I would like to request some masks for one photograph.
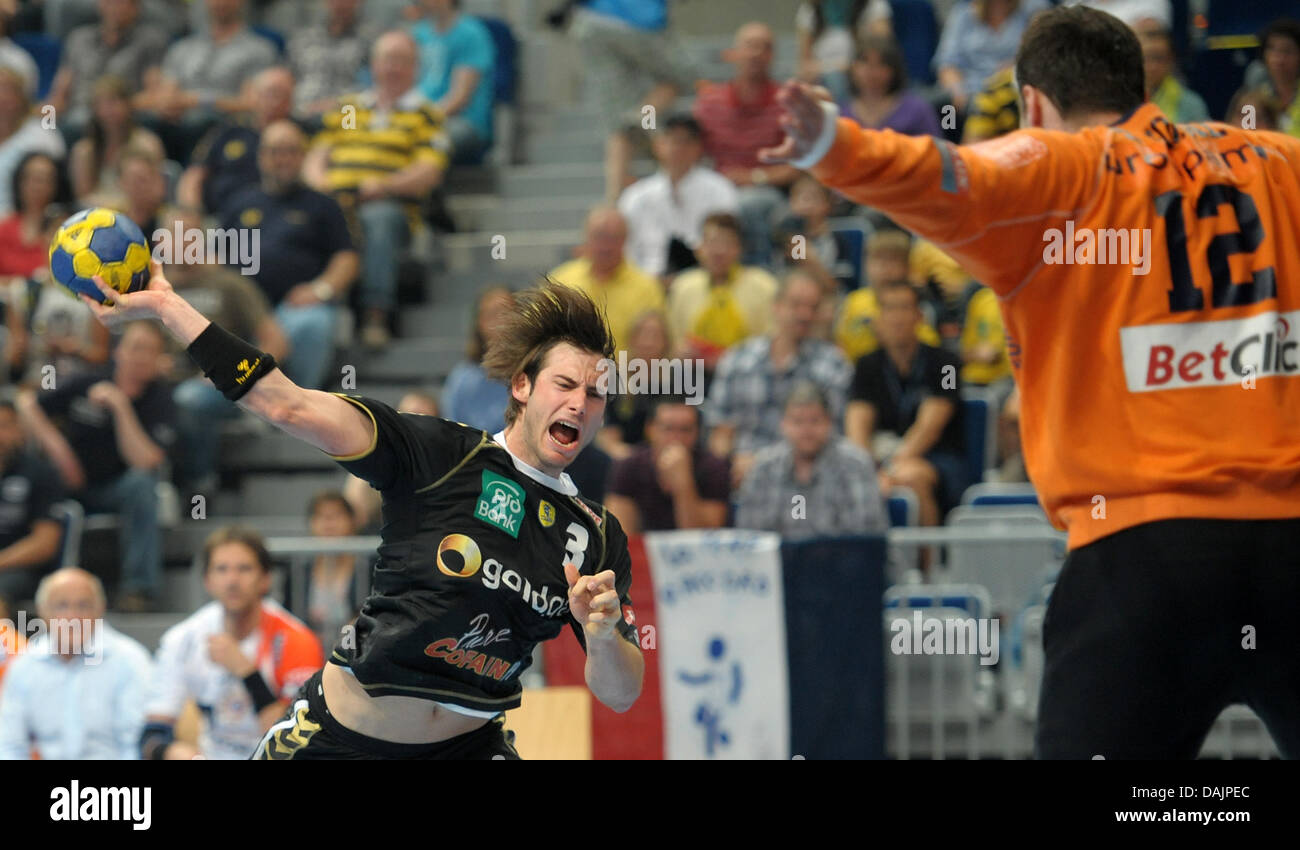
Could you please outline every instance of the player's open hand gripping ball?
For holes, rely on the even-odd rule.
[[[133,320],[158,318],[162,303],[174,290],[164,276],[160,264],[154,261],[150,263],[151,276],[146,288],[126,293],[117,292],[101,277],[96,275],[91,278],[102,299],[95,299],[84,293],[79,296],[88,306],[97,318],[111,329]]]

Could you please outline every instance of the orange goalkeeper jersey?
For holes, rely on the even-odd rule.
[[[834,143],[811,171],[828,186],[880,210],[941,247],[998,294],[1021,398],[1022,442],[1027,468],[1052,523],[1068,530],[1071,549],[1136,524],[1168,518],[1300,518],[1300,141],[1277,133],[1246,131],[1219,122],[1173,126],[1154,105],[1146,104],[1118,123],[1069,133],[1030,129],[965,148],[937,140],[864,130],[844,118],[836,125]]]

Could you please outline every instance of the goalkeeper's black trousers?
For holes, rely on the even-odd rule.
[[[1249,520],[1180,519],[1150,522],[1105,537],[1069,553],[1050,598],[1043,626],[1045,662],[1035,744],[1038,759],[1195,759],[1217,716],[1231,703],[1246,703],[1263,720],[1283,757],[1300,758],[1300,549],[1300,520]]]

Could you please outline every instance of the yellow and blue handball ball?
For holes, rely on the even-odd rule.
[[[53,279],[76,295],[84,294],[103,304],[107,300],[91,278],[97,274],[112,288],[121,293],[129,293],[147,287],[150,276],[150,253],[148,244],[141,229],[123,213],[107,208],[94,208],[79,212],[64,221],[50,244],[49,263]]]

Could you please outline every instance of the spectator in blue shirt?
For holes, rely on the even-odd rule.
[[[148,651],[136,641],[112,629],[103,620],[106,605],[103,587],[96,577],[78,568],[61,568],[41,581],[36,594],[38,612],[48,630],[30,641],[24,653],[12,662],[6,675],[3,699],[0,703],[0,760],[27,760],[35,755],[44,760],[137,759],[144,716],[144,702],[152,666]]]
[[[1031,17],[1048,6],[1044,0],[971,0],[953,8],[945,24],[933,61],[940,85],[945,89],[958,109],[964,112],[969,98],[980,91],[988,78],[1014,61],[1021,37]]]
[[[417,88],[446,115],[446,126],[453,145],[453,163],[474,163],[490,147],[493,137],[493,77],[496,60],[495,46],[487,29],[479,20],[459,12],[459,0],[422,0],[428,15],[412,26],[412,34],[420,48],[420,76]]]
[[[466,359],[455,366],[448,377],[442,393],[442,414],[445,418],[493,433],[504,429],[504,412],[509,400],[509,389],[505,384],[488,378],[480,364],[490,341],[496,334],[496,326],[500,319],[514,307],[514,299],[508,288],[497,286],[485,290],[477,301],[475,323],[466,352]]]

